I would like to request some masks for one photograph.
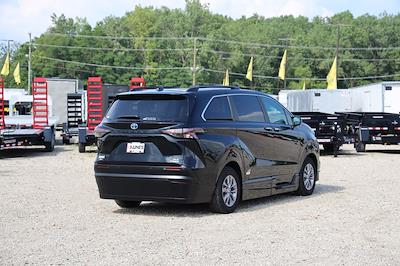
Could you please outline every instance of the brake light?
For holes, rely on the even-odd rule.
[[[96,126],[94,130],[95,136],[96,138],[100,138],[111,132],[111,130],[108,130],[110,129],[104,127],[100,124],[101,125]]]
[[[395,130],[400,130],[400,127],[396,127]]]
[[[197,134],[206,132],[203,130],[205,129],[197,128],[178,128],[174,129],[167,129],[162,131],[162,133],[170,135],[176,137],[181,138],[198,139]]]
[[[388,127],[368,127],[368,130],[382,130],[383,131],[388,130]]]

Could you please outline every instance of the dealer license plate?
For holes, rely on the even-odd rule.
[[[127,148],[126,152],[129,153],[144,153],[145,151],[145,143],[137,142],[129,142],[131,143],[127,143]]]

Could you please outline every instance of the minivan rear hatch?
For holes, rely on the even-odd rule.
[[[185,125],[189,116],[190,97],[185,94],[153,94],[135,94],[119,95],[107,113],[105,118],[102,123],[106,127],[112,131],[100,140],[99,152],[105,155],[104,161],[125,164],[127,163],[137,165],[182,165],[193,159],[194,153],[199,153],[198,145],[193,145],[193,138],[186,138],[184,134],[179,134],[181,129],[186,130]],[[193,151],[188,148],[194,146],[196,151]]]

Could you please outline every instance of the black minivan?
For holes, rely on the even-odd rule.
[[[98,152],[94,167],[96,180],[101,198],[114,199],[119,206],[125,208],[138,207],[142,201],[193,203],[209,203],[212,211],[222,213],[229,213],[234,211],[240,201],[294,191],[299,195],[312,195],[318,177],[319,169],[319,145],[310,127],[302,123],[299,117],[294,116],[272,97],[260,92],[225,86],[197,86],[186,89],[152,89],[119,94],[110,108],[102,122],[95,130],[98,148]]]

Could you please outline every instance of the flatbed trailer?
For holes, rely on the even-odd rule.
[[[77,127],[72,127],[69,131],[71,136],[77,132],[79,143],[79,152],[83,153],[86,149],[86,147],[95,144],[97,140],[95,136],[94,130],[97,125],[100,124],[105,113],[114,100],[115,96],[120,93],[124,92],[147,89],[144,78],[139,77],[131,78],[129,86],[125,85],[104,84],[101,77],[89,77],[87,84],[87,118],[85,124],[81,124]],[[68,132],[68,127],[63,130]]]
[[[400,142],[400,114],[393,113],[377,112],[350,112],[346,113],[337,113],[343,115],[350,121],[357,121],[354,126],[355,134],[354,146],[357,152],[365,152],[367,143],[368,144],[398,145]]]
[[[340,146],[347,142],[351,141],[351,129],[347,127],[347,123],[345,115],[336,114],[332,114],[319,112],[293,112],[293,114],[301,117],[303,122],[310,126],[314,132],[319,144],[323,146],[324,150],[329,153],[333,153],[336,158]]]
[[[8,149],[23,146],[30,146],[37,145],[44,146],[46,151],[50,152],[54,150],[55,140],[55,126],[57,122],[57,118],[48,116],[48,104],[47,83],[45,78],[35,78],[33,84],[32,91],[33,95],[32,108],[32,115],[28,115],[4,116],[4,114],[0,114],[1,118],[0,127],[0,150]],[[4,105],[3,98],[0,93],[0,106]],[[0,89],[0,92],[4,91]]]

